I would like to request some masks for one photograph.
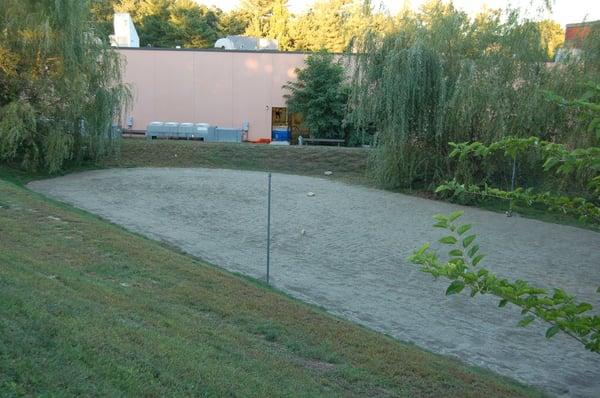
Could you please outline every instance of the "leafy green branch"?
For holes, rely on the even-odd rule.
[[[484,198],[493,198],[511,201],[515,203],[529,207],[535,204],[540,204],[546,207],[550,211],[558,212],[576,217],[583,223],[587,223],[600,224],[600,208],[592,202],[580,197],[555,196],[549,192],[536,193],[531,189],[516,188],[514,191],[506,191],[486,185],[483,186],[462,184],[455,180],[451,180],[437,187],[435,193],[442,193],[456,197],[465,194],[475,195]]]
[[[594,134],[598,140],[600,137],[600,84],[592,82],[588,82],[581,85],[587,88],[587,90],[580,99],[570,100],[563,97],[547,91],[545,92],[547,99],[564,107],[574,108],[583,113],[583,116],[588,123],[588,131]]]
[[[515,163],[516,157],[534,150],[541,154],[544,161],[543,170],[567,178],[576,173],[589,188],[589,197],[570,197],[562,195],[555,195],[549,192],[535,193],[532,189],[512,188],[508,191],[490,187],[486,185],[482,187],[471,184],[462,184],[455,179],[439,186],[435,192],[450,194],[456,197],[465,194],[475,195],[484,198],[498,198],[530,206],[535,203],[544,205],[551,211],[556,211],[577,217],[583,222],[600,223],[600,170],[600,147],[593,147],[570,150],[563,145],[541,140],[536,137],[523,138],[508,137],[488,145],[478,142],[450,143],[452,149],[449,156],[456,159],[461,163],[467,162],[473,159],[482,159],[498,152],[503,152],[505,156],[510,156]]]
[[[450,247],[447,261],[441,261],[436,251],[430,249],[429,244],[425,244],[409,257],[410,261],[420,266],[422,271],[430,274],[436,278],[443,277],[451,281],[446,291],[446,295],[457,294],[468,288],[472,297],[478,294],[490,294],[500,299],[498,306],[503,307],[510,303],[520,308],[522,317],[518,325],[525,327],[536,319],[546,322],[549,326],[546,330],[545,336],[549,339],[561,331],[584,345],[586,349],[600,354],[600,316],[592,314],[593,306],[585,302],[577,302],[573,296],[558,288],[549,290],[533,286],[522,280],[510,281],[499,277],[479,265],[485,256],[476,242],[476,235],[467,233],[472,229],[472,224],[461,224],[457,222],[464,212],[455,212],[449,215],[437,215],[433,218],[438,222],[433,226],[449,231],[448,235],[441,238],[439,242]]]
[[[450,142],[449,144],[452,149],[449,156],[460,161],[465,161],[472,157],[481,159],[498,152],[503,152],[505,156],[513,158],[531,151],[540,151],[546,161],[543,166],[545,171],[550,171],[556,167],[559,174],[568,174],[574,171],[589,170],[596,172],[600,172],[600,147],[594,147],[582,148],[571,150],[564,145],[542,140],[536,137],[521,138],[509,136],[487,145],[477,141],[458,143]]]

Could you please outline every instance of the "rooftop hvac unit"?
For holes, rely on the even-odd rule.
[[[110,41],[112,46],[121,47],[132,47],[136,48],[139,47],[139,38],[131,17],[128,13],[115,13],[113,22],[114,28],[114,34],[109,36]]]

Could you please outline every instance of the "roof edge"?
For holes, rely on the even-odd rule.
[[[291,51],[269,50],[264,49],[258,50],[240,50],[242,49],[227,50],[219,48],[180,48],[148,47],[114,47],[112,48],[117,50],[138,51],[162,51],[185,52],[204,52],[227,53],[255,53],[278,54],[297,54],[308,55],[318,53],[313,51]],[[336,52],[330,54],[337,55],[354,55],[351,53]]]
[[[585,21],[583,22],[566,24],[566,28],[579,27],[591,26],[592,25],[600,24],[600,20],[596,20],[592,21]]]

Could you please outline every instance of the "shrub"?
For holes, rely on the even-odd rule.
[[[290,93],[286,95],[288,111],[302,114],[304,126],[313,138],[345,138],[344,130],[344,119],[349,88],[345,82],[345,70],[334,58],[332,54],[323,51],[307,56],[305,68],[296,70],[298,80],[289,82],[283,86]]]
[[[96,159],[109,153],[117,148],[118,142],[113,135],[112,127],[119,117],[129,98],[129,92],[121,82],[121,67],[119,55],[94,35],[94,27],[89,20],[89,1],[73,0],[46,0],[36,1],[6,0],[0,3],[0,162],[17,163],[28,169],[42,169],[50,173],[58,171],[69,161],[76,163]]]

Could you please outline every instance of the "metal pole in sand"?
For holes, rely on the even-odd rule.
[[[268,173],[268,196],[267,229],[267,264],[266,279],[268,285],[269,283],[270,261],[270,244],[271,236],[270,232],[271,220],[271,173]]]

